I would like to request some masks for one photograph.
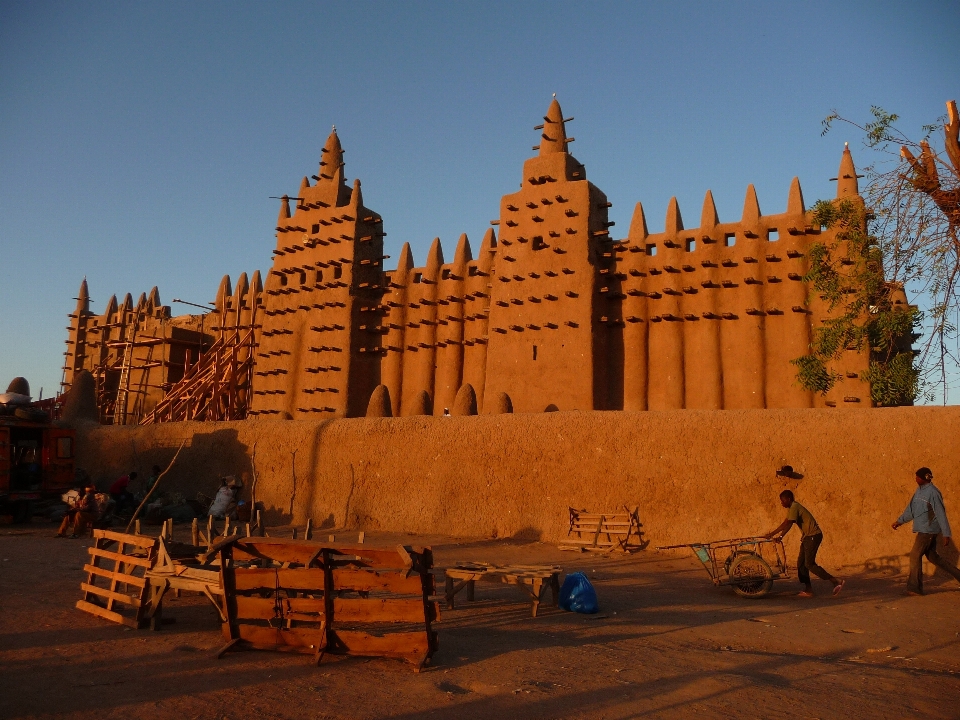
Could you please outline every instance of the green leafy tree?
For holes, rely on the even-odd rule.
[[[794,361],[800,382],[812,391],[827,392],[837,380],[828,365],[846,349],[870,349],[870,368],[863,379],[871,383],[873,399],[878,405],[908,405],[923,394],[931,400],[939,388],[946,403],[948,366],[959,363],[951,347],[958,329],[954,321],[960,310],[960,122],[955,101],[949,101],[942,122],[943,150],[932,148],[929,140],[940,124],[924,125],[922,139],[914,142],[895,126],[900,117],[875,106],[870,110],[874,120],[861,125],[833,112],[823,122],[825,135],[837,121],[862,129],[866,146],[880,153],[878,160],[864,169],[867,181],[862,193],[867,206],[849,201],[819,201],[811,210],[820,224],[837,230],[835,243],[814,245],[810,254],[811,265],[807,280],[829,304],[831,318],[815,331],[810,354]],[[909,291],[925,309],[924,314],[906,303],[905,289]],[[915,351],[909,346],[922,338]]]

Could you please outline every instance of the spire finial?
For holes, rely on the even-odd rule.
[[[567,140],[564,120],[560,106],[554,95],[547,113],[544,117],[545,125],[537,127],[542,129],[541,142],[539,146],[539,156],[543,156],[551,153],[567,153]]]
[[[343,181],[343,150],[334,125],[321,152],[321,160],[317,177],[318,185],[325,181],[340,185]]]
[[[285,223],[283,222],[291,217],[289,202],[289,197],[285,193],[280,199],[281,201],[277,224],[281,226]]]
[[[837,198],[852,197],[857,197],[859,194],[856,169],[847,143],[845,143],[837,178]]]
[[[79,289],[77,300],[77,314],[89,313],[89,294],[86,276],[84,276]]]

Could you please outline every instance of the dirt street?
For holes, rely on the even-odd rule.
[[[195,594],[165,603],[165,615],[177,620],[159,632],[124,629],[74,609],[89,540],[55,539],[53,526],[0,528],[0,717],[7,718],[268,718],[590,718],[594,720],[641,717],[754,718],[960,718],[960,585],[939,575],[929,580],[926,597],[906,597],[902,577],[886,573],[851,575],[840,599],[829,598],[828,585],[815,580],[817,599],[799,600],[795,581],[777,582],[770,597],[752,602],[713,587],[698,561],[645,550],[631,557],[603,557],[559,551],[552,545],[514,540],[480,540],[369,534],[365,542],[392,545],[400,541],[433,546],[437,567],[463,560],[562,564],[566,571],[585,570],[594,582],[602,608],[597,616],[581,616],[546,606],[535,620],[515,587],[478,583],[475,601],[441,613],[439,653],[420,675],[400,661],[327,657],[318,669],[306,656],[261,652],[236,652],[217,662],[211,652],[223,645],[214,609]]]

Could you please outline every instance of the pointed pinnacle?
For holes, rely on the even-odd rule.
[[[472,253],[470,244],[466,232],[459,237],[453,261],[453,267],[457,270],[457,274],[462,274],[464,271],[468,262],[472,260]]]
[[[290,213],[289,198],[286,194],[281,197],[281,203],[279,212],[277,225],[283,225],[283,222],[291,217]]]
[[[539,147],[539,156],[554,153],[567,153],[567,139],[562,111],[558,102],[554,97],[544,118],[545,122]]]
[[[719,219],[711,189],[707,191],[704,200],[701,216],[700,227],[703,229],[710,229],[719,224]]]
[[[635,207],[628,234],[628,239],[632,242],[643,242],[649,235],[646,219],[642,203],[638,202]]]
[[[743,213],[741,222],[746,225],[755,226],[759,221],[761,214],[758,200],[754,186],[750,184],[747,189],[745,199]]]
[[[409,271],[413,269],[414,265],[414,260],[409,242],[405,242],[403,245],[399,255],[397,268],[395,274],[397,278],[405,278]]]
[[[787,213],[793,215],[805,215],[805,207],[800,182],[798,177],[794,177],[791,183],[788,198]]]
[[[478,258],[478,266],[481,272],[488,272],[492,266],[493,262],[494,252],[492,252],[496,247],[497,244],[495,230],[492,227],[487,229],[481,242]]]
[[[857,177],[855,166],[847,143],[846,143],[843,151],[837,177],[837,199],[844,198],[853,198],[859,196]]]
[[[438,277],[440,269],[444,262],[442,247],[440,239],[437,236],[434,240],[428,253],[424,275],[430,279],[434,280]]]
[[[665,233],[672,235],[678,233],[683,230],[683,224],[678,202],[676,197],[672,197],[669,203],[666,215],[665,226]]]

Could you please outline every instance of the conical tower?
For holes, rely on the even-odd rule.
[[[542,123],[534,128],[541,131],[537,156],[524,161],[521,191],[502,197],[500,213],[500,240],[496,252],[490,315],[485,398],[495,398],[500,391],[508,394],[518,412],[539,412],[548,408],[591,410],[607,406],[606,375],[598,360],[606,351],[607,326],[601,324],[603,300],[599,297],[604,269],[612,266],[605,194],[586,180],[584,166],[568,152],[571,141],[559,103],[553,98]]]
[[[371,330],[376,326],[368,313],[380,303],[382,292],[383,231],[381,217],[364,206],[359,180],[348,186],[345,177],[344,152],[335,127],[326,139],[314,185],[302,179],[293,213],[285,196],[281,201],[273,263],[266,281],[264,306],[257,316],[262,325],[254,375],[253,416],[308,418],[331,416],[363,416],[373,388],[379,384],[380,336]]]

